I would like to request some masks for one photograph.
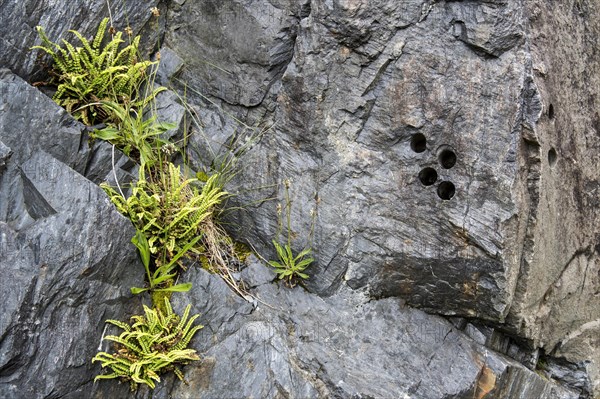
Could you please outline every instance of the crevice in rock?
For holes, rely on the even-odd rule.
[[[520,249],[519,268],[511,296],[512,300],[507,309],[506,314],[513,317],[521,317],[513,313],[518,312],[517,306],[521,307],[520,303],[527,288],[530,264],[535,248],[534,232],[537,222],[538,205],[540,200],[541,156],[541,147],[535,132],[535,126],[537,109],[541,113],[541,102],[532,78],[532,62],[529,39],[524,43],[527,50],[527,63],[522,81],[523,87],[520,97],[520,102],[513,130],[515,135],[519,138],[517,144],[523,166],[519,176],[524,190],[522,213],[525,217],[524,236],[519,240],[523,243]],[[532,100],[537,105],[531,105]]]
[[[549,379],[558,381],[561,384],[579,393],[579,399],[591,399],[593,396],[593,388],[584,362],[578,363],[572,363],[563,358],[555,357],[550,354],[547,354],[542,350],[538,361],[536,365],[536,372]]]
[[[559,285],[565,273],[569,268],[574,261],[581,256],[585,256],[589,257],[593,255],[593,250],[591,245],[587,246],[588,247],[578,249],[571,257],[562,268],[561,272],[553,282],[549,285],[547,289],[544,293],[538,300],[541,306],[548,298],[552,293],[557,285]]]
[[[561,358],[555,357],[550,354],[546,354],[544,350],[535,346],[533,340],[528,340],[503,330],[501,325],[488,325],[476,319],[445,317],[460,331],[464,333],[476,342],[496,352],[507,356],[533,371],[543,375],[547,378],[556,380],[564,387],[581,393],[581,399],[591,398],[592,389],[585,363],[573,363]]]
[[[363,91],[361,95],[364,96],[371,92],[373,89],[379,82],[386,71],[391,62],[397,60],[397,58],[389,57],[378,67],[371,81],[368,85]]]
[[[20,173],[23,185],[23,196],[27,212],[32,218],[36,220],[51,216],[52,215],[58,212],[48,203],[44,197],[35,187],[24,171],[20,168]]]
[[[435,4],[440,0],[431,0],[424,2],[421,7],[421,14],[419,18],[418,23],[425,21],[435,6]]]

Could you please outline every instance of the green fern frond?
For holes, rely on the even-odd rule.
[[[109,42],[102,46],[109,18],[105,18],[99,25],[92,43],[80,33],[74,30],[70,31],[82,46],[77,46],[73,43],[63,39],[58,44],[51,41],[47,36],[42,27],[37,27],[38,34],[41,40],[42,44],[31,48],[43,51],[52,57],[54,73],[52,83],[59,87],[53,98],[58,103],[63,105],[66,100],[70,106],[68,110],[73,116],[87,124],[93,124],[104,120],[109,113],[102,110],[103,104],[98,104],[98,100],[109,99],[117,103],[133,102],[146,104],[146,99],[136,100],[139,88],[146,77],[146,69],[154,63],[149,61],[137,62],[132,55],[137,54],[140,40],[139,36],[135,37],[129,45],[123,46],[122,31],[115,34]]]
[[[104,37],[109,20],[109,18],[104,18],[100,23],[95,37],[92,43],[92,47],[96,50],[96,55],[97,53],[98,48],[99,49]]]
[[[122,345],[130,351],[135,353],[136,352],[143,352],[143,348],[141,347],[141,343],[137,342],[130,341],[124,338],[123,335],[119,336],[118,336],[109,335],[104,337],[105,340],[109,340],[118,343]],[[125,333],[128,334],[130,333]]]
[[[104,49],[104,52],[106,52],[105,65],[109,67],[115,65],[116,58],[118,53],[119,45],[124,42],[121,38],[123,33],[117,32],[114,36],[112,40],[108,43]]]
[[[129,47],[129,52],[128,63],[131,65],[135,65],[137,62],[137,58],[138,54],[137,50],[139,46],[140,38],[140,36],[136,36]]]
[[[169,299],[165,297],[164,300],[164,308],[166,313],[165,314],[166,317],[170,317],[175,314],[174,313],[171,305]],[[187,312],[184,312],[184,316],[186,313]],[[185,315],[184,317],[186,317]],[[187,310],[187,307],[186,308]]]
[[[89,55],[93,56],[94,54],[94,50],[87,39],[77,31],[75,30],[69,30],[69,32],[70,32],[76,36],[82,44],[84,49]]]
[[[130,331],[130,327],[128,324],[117,320],[110,319],[105,321],[107,322],[105,323],[109,323],[114,325],[128,332]]]
[[[164,315],[160,310],[144,307],[144,315],[132,316],[132,325],[109,319],[108,322],[124,330],[119,337],[108,335],[103,339],[115,342],[117,346],[117,353],[98,352],[91,362],[100,362],[103,369],[111,369],[110,373],[98,375],[94,380],[119,378],[130,382],[133,390],[140,384],[146,384],[153,390],[161,380],[159,375],[172,369],[179,379],[183,381],[183,373],[176,367],[200,359],[195,350],[186,348],[193,335],[203,326],[199,325],[189,328],[199,315],[189,316],[191,305],[187,306],[182,317],[174,313],[168,299],[165,298]],[[184,324],[184,333],[174,332],[177,328]]]

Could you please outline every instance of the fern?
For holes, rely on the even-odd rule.
[[[50,40],[40,25],[36,28],[42,44],[31,48],[42,50],[50,56],[55,64],[51,73],[53,82],[58,88],[53,98],[58,104],[64,107],[76,118],[89,125],[107,121],[111,116],[101,101],[109,101],[123,104],[137,101],[138,89],[144,81],[147,69],[156,63],[148,61],[137,62],[138,47],[140,39],[137,35],[130,44],[122,48],[123,41],[121,32],[116,33],[106,45],[102,47],[108,22],[108,17],[101,21],[92,43],[75,30],[70,31],[82,45],[78,47],[64,39],[60,45]],[[157,92],[152,92],[143,102],[150,101]]]
[[[126,198],[113,188],[105,184],[101,185],[118,211],[129,218],[136,228],[136,236],[131,240],[139,251],[146,273],[148,286],[144,288],[132,287],[132,293],[138,294],[148,290],[177,292],[188,291],[191,287],[190,282],[172,285],[179,271],[178,265],[183,266],[181,258],[207,254],[210,244],[206,242],[214,237],[212,220],[215,211],[228,194],[216,183],[219,175],[213,175],[203,184],[202,189],[197,188],[200,183],[197,179],[187,179],[182,176],[179,166],[166,162],[161,167],[147,172],[145,167],[140,167],[138,181],[131,189],[131,195]]]
[[[104,184],[102,186],[117,209],[131,220],[135,227],[147,237],[151,253],[159,257],[160,263],[165,264],[170,260],[195,238],[202,235],[204,223],[213,218],[215,209],[229,195],[215,183],[219,177],[215,175],[211,176],[200,191],[197,186],[200,182],[196,179],[187,179],[183,178],[179,167],[167,162],[157,176],[150,176],[150,182],[146,178],[146,173],[143,168],[139,168],[139,178],[137,183],[132,189],[132,195],[128,198],[124,198],[112,188]],[[164,252],[160,253],[161,248]]]
[[[276,274],[278,275],[279,279],[285,279],[290,286],[294,286],[294,279],[298,277],[306,280],[309,276],[302,272],[315,260],[309,256],[311,252],[310,248],[305,249],[295,256],[293,254],[290,244],[286,244],[282,245],[273,239],[273,244],[276,250],[278,257],[278,261],[268,261],[269,265],[273,267]]]
[[[132,391],[136,389],[139,384],[145,384],[154,389],[162,374],[172,370],[178,378],[184,382],[183,375],[177,366],[187,364],[192,361],[200,360],[195,350],[186,348],[193,337],[203,326],[197,325],[192,327],[193,323],[200,315],[195,315],[189,318],[191,304],[186,307],[184,313],[181,317],[174,313],[168,299],[164,298],[163,311],[157,308],[151,309],[144,305],[144,315],[132,316],[132,326],[112,319],[106,321],[124,330],[119,336],[108,335],[104,339],[115,343],[116,353],[99,352],[91,361],[100,362],[103,369],[110,369],[110,373],[97,375],[94,380],[119,378],[130,383]]]
[[[287,178],[284,182],[285,204],[285,210],[287,234],[287,242],[283,244],[273,238],[272,242],[278,257],[278,261],[268,261],[269,265],[273,267],[280,280],[284,278],[288,285],[293,286],[298,278],[307,279],[310,277],[304,271],[314,260],[310,255],[313,250],[308,246],[295,256],[292,249],[292,236],[294,235],[291,228],[291,211],[292,203],[289,191],[291,183]],[[277,236],[279,236],[283,227],[282,212],[282,208],[279,204],[277,209],[278,217],[278,223]],[[315,211],[311,209],[311,215],[312,219],[309,236],[309,242],[312,237],[314,231],[315,215]]]

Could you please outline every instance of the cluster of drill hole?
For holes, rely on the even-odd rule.
[[[445,146],[438,152],[438,159],[439,163],[443,169],[449,169],[456,165],[457,158],[456,153],[450,148]],[[425,167],[419,172],[418,177],[421,183],[425,186],[432,186],[438,181],[438,173],[433,167]],[[449,200],[453,198],[456,192],[455,185],[449,181],[441,181],[437,188],[437,195],[443,200]],[[412,150],[417,153],[423,153],[427,148],[427,141],[425,136],[421,133],[417,133],[412,136],[410,144]]]

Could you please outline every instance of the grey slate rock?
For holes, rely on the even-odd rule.
[[[85,150],[86,144],[81,142],[81,136],[84,125],[76,121],[66,112],[38,90],[27,83],[7,69],[0,69],[0,130],[1,138],[5,145],[12,148],[14,152],[12,160],[19,164],[30,158],[37,149],[42,149],[57,159],[83,172],[85,165],[86,157]],[[83,153],[78,153],[81,147]]]
[[[41,25],[50,39],[58,43],[62,37],[70,41],[75,37],[67,33],[71,29],[79,31],[84,37],[89,38],[93,36],[101,19],[109,16],[107,5],[111,5],[112,22],[116,30],[123,31],[128,23],[135,34],[142,32],[146,39],[156,39],[156,34],[151,34],[155,28],[148,23],[152,15],[150,10],[158,4],[158,0],[143,2],[108,2],[104,0],[63,0],[59,1],[39,0],[7,0],[0,3],[0,65],[4,68],[8,68],[26,80],[44,79],[43,66],[47,60],[45,56],[38,60],[38,51],[30,51],[31,47],[40,43],[35,27]],[[144,43],[150,43],[145,39]]]
[[[241,280],[250,287],[253,288],[261,285],[270,283],[277,279],[277,276],[273,270],[273,268],[267,266],[256,258],[257,257],[252,253],[247,261],[247,267],[244,268],[241,273]]]
[[[27,184],[24,199],[30,202],[28,209],[33,220],[31,224],[16,231],[3,222],[2,227],[3,244],[1,265],[8,279],[1,286],[0,298],[5,305],[2,318],[3,333],[0,339],[2,358],[1,364],[0,391],[3,397],[49,397],[58,392],[65,394],[76,389],[89,380],[95,369],[90,360],[96,353],[106,318],[124,318],[139,306],[129,292],[129,287],[141,284],[141,274],[131,270],[143,271],[129,242],[134,233],[130,222],[118,214],[101,189],[68,167],[46,153],[38,151],[22,167]],[[43,165],[55,171],[54,181],[31,172],[37,170],[31,165]]]
[[[508,2],[498,2],[498,4],[482,4],[475,7],[465,7],[455,3],[448,3],[447,7],[453,10],[456,14],[452,27],[454,36],[462,41],[475,51],[490,56],[499,57],[505,52],[522,43],[524,39],[522,9],[516,3]]]
[[[108,318],[122,319],[139,310],[139,304],[129,292],[129,287],[142,284],[142,269],[130,241],[134,233],[131,223],[119,214],[100,188],[81,174],[87,171],[95,175],[106,168],[89,163],[95,152],[86,145],[82,127],[52,101],[17,77],[4,70],[0,74],[0,138],[4,150],[10,144],[11,156],[3,151],[5,170],[0,176],[0,265],[5,272],[3,282],[0,286],[0,301],[3,305],[0,321],[0,396],[14,398],[49,397],[66,395],[91,381],[97,370],[91,363],[104,329],[104,320]],[[23,132],[30,134],[25,141]]]
[[[311,223],[310,209],[317,208],[314,244],[316,262],[310,269],[309,291],[330,296],[346,285],[377,298],[400,297],[409,305],[439,315],[464,317],[494,327],[532,346],[531,354],[509,351],[532,368],[538,347],[575,363],[586,362],[591,381],[600,381],[598,327],[589,324],[600,318],[598,227],[600,221],[598,188],[600,180],[598,94],[600,67],[594,38],[600,33],[598,10],[588,1],[572,1],[562,5],[531,1],[441,2],[421,1],[339,2],[313,1],[299,12],[296,4],[278,2],[286,11],[269,12],[274,3],[266,0],[252,3],[236,2],[214,7],[189,2],[171,7],[174,25],[169,27],[164,42],[186,62],[181,75],[218,106],[201,114],[205,127],[190,140],[225,144],[236,128],[222,121],[227,114],[273,127],[240,162],[240,172],[229,190],[240,194],[231,205],[253,205],[231,217],[234,234],[251,242],[261,254],[275,256],[270,242],[277,230],[276,202],[265,199],[283,198],[283,179],[292,179],[292,230],[298,238],[296,252],[306,245]],[[266,53],[276,53],[282,39],[291,55],[281,58],[281,72],[272,76]],[[211,18],[211,29],[200,31],[194,12]],[[192,161],[201,164],[211,155],[191,150]],[[201,108],[206,100],[189,96],[192,103]],[[246,48],[260,49],[248,56]],[[199,57],[191,49],[203,49]]]
[[[261,301],[256,309],[230,291],[222,280],[200,269],[192,269],[188,275],[195,287],[189,296],[174,295],[174,305],[180,311],[191,302],[193,311],[201,313],[201,321],[205,326],[193,340],[193,345],[202,351],[204,358],[201,362],[184,368],[191,386],[166,382],[153,398],[222,397],[304,398],[309,397],[403,397],[416,399],[453,398],[472,398],[477,393],[500,398],[578,398],[576,394],[545,380],[516,362],[474,342],[443,319],[406,307],[397,299],[370,300],[346,289],[328,298],[321,298],[298,287],[292,290],[276,284],[261,284],[253,292]],[[249,267],[249,274],[263,274],[259,267]]]
[[[164,46],[159,50],[160,54],[160,61],[156,76],[156,82],[161,85],[168,86],[172,83],[172,79],[177,78],[177,76],[181,71],[184,66],[184,61],[180,56],[168,47]]]
[[[10,222],[15,226],[19,225],[24,226],[31,222],[28,211],[22,207],[27,205],[28,198],[23,198],[23,193],[31,187],[26,177],[33,175],[38,179],[56,182],[58,170],[43,163],[29,162],[24,166],[34,153],[41,150],[97,183],[104,181],[112,174],[113,165],[112,146],[105,142],[97,141],[89,146],[87,128],[75,120],[49,98],[6,69],[0,69],[0,141],[13,152],[10,158],[13,167],[7,169],[0,183],[0,191],[4,192],[6,200],[0,203],[0,215],[2,219]],[[123,155],[119,150],[115,150],[114,164],[126,163]],[[35,192],[30,190],[31,196],[35,196]],[[24,140],[24,132],[28,134]],[[32,208],[34,213],[38,211]]]
[[[185,124],[186,118],[185,120],[186,109],[180,102],[179,97],[173,92],[169,90],[164,90],[156,96],[155,107],[156,107],[153,111],[157,116],[157,122],[170,123],[175,124],[174,128],[167,131],[162,135],[163,138],[175,142],[174,137],[178,135],[182,137],[184,132],[188,130]]]
[[[8,159],[12,154],[12,152],[10,148],[0,141],[0,173],[4,171]]]
[[[317,261],[309,270],[308,291],[284,289],[268,282],[269,269],[252,267],[242,271],[262,301],[257,308],[233,295],[219,278],[193,268],[186,277],[194,282],[196,292],[174,297],[180,312],[190,300],[206,326],[192,343],[206,356],[201,363],[186,367],[190,388],[167,376],[154,394],[143,388],[134,397],[254,396],[259,397],[359,397],[470,398],[483,395],[506,398],[592,398],[600,392],[599,347],[599,209],[600,122],[597,90],[600,86],[596,39],[600,34],[600,12],[587,0],[561,2],[512,1],[458,2],[407,1],[351,2],[265,0],[237,2],[176,2],[158,4],[165,19],[149,19],[149,9],[157,3],[127,4],[113,13],[119,22],[129,13],[135,31],[142,30],[153,48],[158,32],[175,55],[167,55],[166,76],[178,73],[190,86],[188,98],[204,126],[191,137],[193,166],[206,165],[240,130],[232,115],[250,125],[272,126],[241,160],[240,173],[227,189],[240,194],[232,205],[252,204],[230,217],[240,238],[248,239],[265,257],[273,255],[271,241],[277,231],[276,198],[283,198],[282,180],[292,179],[294,245],[297,251],[308,243],[312,209],[317,210],[314,246]],[[0,392],[7,396],[128,397],[127,384],[90,383],[99,367],[86,364],[100,338],[105,317],[121,318],[141,311],[125,290],[142,282],[139,272],[123,278],[123,260],[140,270],[129,242],[132,232],[85,176],[99,182],[115,168],[119,181],[136,176],[131,164],[119,157],[112,163],[112,149],[105,144],[89,149],[81,127],[43,95],[4,69],[0,74],[0,141],[14,153],[3,150],[4,170],[0,175],[0,244],[12,283],[0,289],[7,312],[2,312],[0,331]],[[0,61],[23,77],[37,79],[34,54],[26,51],[35,41],[34,25],[43,24],[54,39],[71,27],[91,35],[103,13],[105,2],[61,3],[49,10],[43,2],[28,0],[0,4]],[[563,387],[532,372],[541,349],[564,362],[551,370]],[[462,319],[458,326],[410,307]],[[80,318],[86,328],[97,323],[93,333],[73,327]],[[68,278],[87,266],[92,269],[74,282]],[[85,251],[69,250],[72,241],[81,244]],[[454,183],[454,197],[449,189],[442,181]]]
[[[192,2],[173,3],[168,12],[169,26],[166,39],[167,45],[186,63],[181,78],[187,85],[208,95],[214,95],[231,104],[239,104],[245,106],[253,106],[261,103],[270,86],[279,78],[293,54],[294,38],[298,25],[297,13],[303,9],[294,2],[284,1],[281,5],[266,1],[256,2],[250,8],[246,3],[238,1],[224,2]]]
[[[563,382],[574,390],[581,393],[581,397],[593,391],[593,387],[588,377],[588,372],[585,364],[574,364],[555,359],[545,358],[546,363],[542,369],[543,374],[550,379],[559,380]]]

